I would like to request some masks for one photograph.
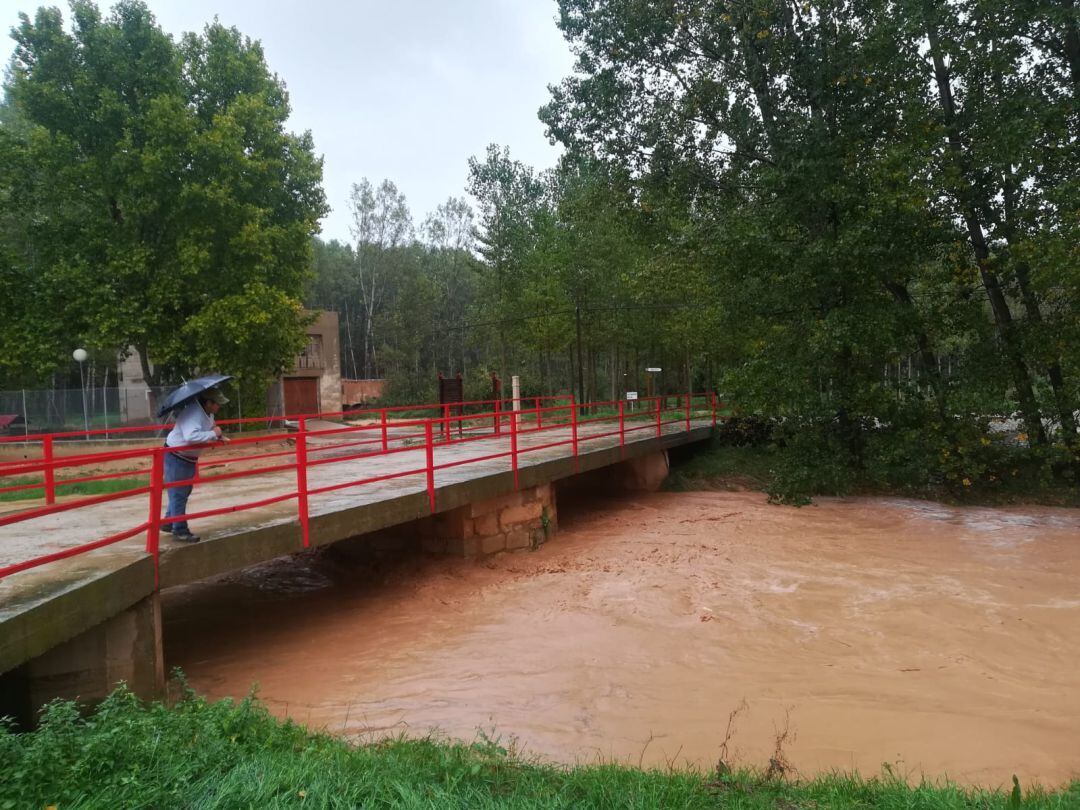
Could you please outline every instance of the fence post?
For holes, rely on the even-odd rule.
[[[659,397],[656,398],[656,436],[659,438],[662,434],[662,414],[661,401]]]
[[[571,423],[573,456],[576,458],[578,455],[578,417],[576,400],[572,393],[570,397]]]
[[[434,514],[436,510],[436,502],[434,472],[434,434],[432,420],[428,418],[425,423],[426,478],[430,512]]]
[[[383,407],[380,411],[381,434],[382,448],[382,452],[384,453],[388,452],[388,437],[387,414],[387,410]]]
[[[715,429],[717,425],[717,398],[715,392],[710,392],[710,398],[712,425]]]
[[[298,500],[298,514],[302,535],[303,547],[307,549],[310,545],[307,470],[307,450],[306,441],[307,435],[306,418],[302,416],[298,418],[298,431],[295,454]]]
[[[688,433],[691,429],[691,404],[692,394],[687,392],[685,408],[686,428]]]
[[[152,451],[152,462],[150,480],[149,509],[146,546],[146,550],[153,560],[155,589],[159,586],[161,510],[164,484],[163,477],[164,455],[165,451],[163,447],[155,447]]]
[[[519,487],[518,458],[518,412],[515,408],[510,414],[511,461],[513,473],[514,485],[516,491]]]
[[[46,504],[50,505],[55,503],[55,471],[53,465],[54,459],[53,436],[45,436],[43,439],[43,460],[45,464],[44,476],[45,488],[45,496]]]
[[[501,435],[501,400],[496,398],[494,405],[494,433],[496,436]]]
[[[620,454],[620,458],[624,458],[625,436],[625,425],[624,408],[625,404],[623,400],[618,400],[618,407],[619,438]]]
[[[443,404],[443,441],[448,444],[451,440],[449,415],[450,417],[450,408],[449,404]]]
[[[536,410],[536,415],[537,431],[542,430],[541,400],[540,397],[535,397],[534,399]]]

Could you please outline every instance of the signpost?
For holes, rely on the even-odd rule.
[[[650,374],[647,378],[647,396],[652,397],[654,393],[653,377],[650,375],[658,373],[663,370],[659,367],[646,367],[645,371]]]
[[[626,399],[629,401],[636,401],[638,398],[638,391],[626,391]]]
[[[455,378],[445,378],[439,371],[438,376],[438,385],[439,401],[442,406],[443,436],[445,442],[450,442],[452,429],[451,418],[452,410],[456,409],[456,415],[463,416],[463,406],[464,398],[462,374],[458,372]],[[457,419],[459,438],[463,432],[463,420]]]

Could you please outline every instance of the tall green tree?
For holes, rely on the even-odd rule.
[[[711,296],[724,323],[725,386],[742,407],[782,417],[801,436],[816,436],[844,469],[859,469],[881,426],[918,444],[926,457],[954,455],[966,413],[1019,411],[1034,445],[1048,442],[1043,419],[1052,414],[1058,439],[1074,442],[1078,393],[1074,362],[1076,253],[1064,243],[1075,232],[1077,113],[1074,61],[1077,15],[1074,3],[895,0],[752,0],[722,4],[695,0],[560,0],[560,26],[578,57],[575,74],[556,87],[541,115],[551,134],[573,153],[606,161],[631,176],[646,226],[654,222],[654,252],[666,262],[661,278],[684,278]],[[911,383],[901,382],[896,367],[909,369]]]
[[[313,234],[326,207],[321,185],[321,166],[310,135],[287,133],[288,98],[281,81],[268,70],[261,45],[216,22],[176,43],[160,29],[145,3],[123,0],[106,17],[91,1],[75,0],[70,32],[57,9],[41,8],[33,19],[23,14],[13,34],[17,44],[6,87],[17,128],[5,123],[9,144],[30,165],[64,165],[66,170],[49,179],[54,188],[28,187],[26,226],[10,249],[46,296],[65,289],[66,303],[51,312],[64,326],[69,344],[77,339],[103,349],[137,351],[147,379],[156,382],[197,368],[220,367],[254,380],[284,368],[303,342],[304,322],[300,302]]]
[[[428,273],[437,291],[438,308],[434,322],[444,327],[441,343],[445,355],[443,371],[450,376],[467,368],[468,343],[465,329],[470,313],[470,306],[476,295],[475,227],[473,210],[463,198],[450,197],[426,217],[421,227],[421,240],[428,250],[429,266]]]
[[[362,321],[362,375],[367,378],[373,377],[378,366],[376,325],[392,283],[397,250],[410,244],[414,236],[412,218],[405,198],[392,181],[385,178],[376,189],[365,177],[359,184],[353,184],[350,196],[350,206],[353,218],[351,230],[356,242],[356,278]]]

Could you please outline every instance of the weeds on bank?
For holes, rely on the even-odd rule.
[[[128,477],[66,484],[63,480],[56,481],[56,492],[57,496],[107,494],[138,488],[147,485],[147,477]],[[35,488],[0,493],[0,502],[10,502],[39,499],[43,499],[45,495],[43,485]],[[6,487],[41,483],[40,477],[19,477],[0,481]]]
[[[888,771],[878,779],[834,775],[798,782],[787,769],[735,770],[723,763],[710,775],[674,768],[645,770],[610,763],[566,768],[524,758],[494,737],[480,735],[472,745],[437,739],[395,739],[359,746],[276,719],[252,696],[240,701],[207,702],[186,688],[175,706],[143,705],[123,687],[85,716],[70,702],[57,701],[46,707],[38,730],[22,734],[0,727],[0,808],[46,807],[119,808],[329,807],[738,808],[769,810],[803,808],[1048,808],[1054,810],[1080,806],[1080,782],[1060,794],[1031,789],[1021,794],[925,784],[911,787]]]

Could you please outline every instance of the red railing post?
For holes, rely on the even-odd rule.
[[[443,438],[444,442],[449,443],[451,439],[450,434],[450,423],[449,419],[450,413],[450,408],[449,404],[443,404]]]
[[[518,427],[517,420],[518,412],[515,408],[510,413],[511,462],[512,466],[515,490],[519,488],[518,459]]]
[[[150,480],[149,507],[146,546],[146,550],[153,560],[155,589],[159,584],[160,540],[161,512],[164,484],[164,457],[165,449],[161,447],[153,448]]]
[[[535,401],[536,413],[537,431],[542,430],[541,402],[540,397],[535,397],[534,400]]]
[[[425,423],[426,479],[430,511],[433,515],[436,510],[436,502],[434,472],[434,434],[432,420],[428,419]]]
[[[570,397],[571,423],[573,456],[576,458],[578,455],[578,416],[576,400],[572,393]]]
[[[387,414],[387,410],[383,407],[380,411],[381,434],[382,446],[382,452],[384,453],[388,452],[388,437]]]
[[[53,465],[54,460],[53,447],[53,436],[45,436],[43,439],[43,460],[45,464],[44,476],[45,490],[45,500],[47,505],[55,504],[55,471]]]
[[[710,398],[711,414],[712,426],[715,428],[717,424],[717,400],[715,392],[710,392]]]
[[[306,420],[303,416],[298,418],[298,431],[295,456],[298,497],[298,514],[302,535],[303,547],[307,549],[310,545],[307,472],[307,435]]]
[[[662,434],[662,413],[660,397],[656,397],[656,436],[659,438]]]
[[[501,435],[501,400],[496,398],[494,408],[494,433],[496,436]]]
[[[688,433],[691,429],[691,404],[692,394],[687,392],[685,408],[686,428]]]
[[[620,458],[622,458],[624,454],[625,440],[625,427],[624,404],[624,400],[619,400],[618,403],[619,440],[620,452]]]

